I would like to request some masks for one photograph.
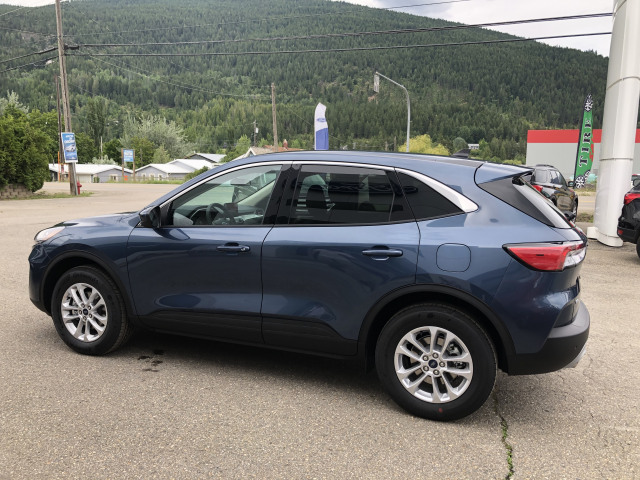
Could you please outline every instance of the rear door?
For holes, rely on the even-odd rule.
[[[278,221],[266,237],[263,248],[263,337],[266,344],[288,348],[344,355],[355,355],[358,335],[363,319],[371,307],[386,294],[398,288],[414,283],[419,241],[419,229],[407,206],[393,170],[375,167],[332,164],[309,163],[297,165],[297,180],[288,187],[288,200],[281,204]]]

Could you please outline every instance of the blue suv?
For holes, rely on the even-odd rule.
[[[127,339],[133,327],[362,361],[363,366],[376,368],[382,384],[394,400],[412,414],[435,420],[457,419],[476,411],[491,394],[498,368],[509,374],[538,374],[576,364],[583,353],[589,330],[589,313],[580,299],[579,271],[586,252],[586,237],[525,180],[530,169],[446,157],[358,152],[293,152],[235,161],[200,175],[138,212],[67,221],[37,233],[30,258],[30,298],[37,307],[52,317],[56,330],[69,347],[83,354],[100,355],[116,349]]]

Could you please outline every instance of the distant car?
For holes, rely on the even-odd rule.
[[[640,178],[631,190],[625,195],[621,215],[619,218],[617,232],[619,237],[624,241],[636,244],[636,252],[640,258]]]
[[[293,152],[240,159],[201,174],[138,212],[66,221],[38,233],[30,258],[30,299],[52,318],[59,335],[69,347],[83,354],[104,355],[124,343],[133,324],[154,330],[361,361],[365,366],[376,367],[383,386],[397,403],[416,416],[449,421],[475,412],[492,392],[498,368],[512,375],[544,373],[575,365],[582,356],[589,331],[589,313],[580,298],[580,271],[587,249],[586,237],[523,179],[530,169],[455,158],[363,152]],[[260,363],[260,352],[248,349],[256,362]]]
[[[550,165],[536,165],[528,181],[532,186],[546,197],[561,211],[572,221],[577,217],[579,199],[576,193],[573,189],[574,182],[567,182],[559,170]]]

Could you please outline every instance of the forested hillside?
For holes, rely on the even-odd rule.
[[[347,50],[357,48],[442,44],[514,38],[488,30],[460,29],[407,33],[361,34],[367,32],[452,26],[448,22],[328,0],[80,0],[63,3],[63,16],[74,131],[85,133],[98,146],[100,134],[105,142],[123,138],[125,125],[146,113],[164,117],[182,129],[193,150],[213,152],[233,145],[244,135],[251,138],[254,119],[260,130],[258,140],[272,142],[271,83],[276,85],[279,140],[288,139],[290,146],[312,147],[313,113],[318,101],[327,105],[331,148],[390,149],[404,142],[406,127],[406,103],[403,91],[382,79],[380,93],[373,95],[373,74],[377,70],[406,86],[411,96],[412,136],[427,134],[452,149],[454,139],[460,137],[471,144],[486,140],[494,157],[512,159],[523,155],[528,128],[576,128],[586,93],[594,94],[596,127],[601,125],[607,60],[599,55],[527,42],[478,45],[414,47],[401,49]],[[44,60],[56,56],[56,50],[40,56],[5,61],[56,46],[54,6],[16,10],[14,6],[0,5],[0,97],[14,91],[24,106],[46,112],[56,108],[54,75],[58,72],[57,59],[44,66]],[[128,44],[153,43],[157,45],[96,47],[91,44]],[[286,53],[291,51],[348,49],[342,52]],[[16,69],[10,68],[33,62],[40,63]],[[113,56],[117,54],[145,54],[141,56]],[[179,45],[175,42],[200,42]]]

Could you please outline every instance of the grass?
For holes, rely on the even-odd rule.
[[[24,200],[45,199],[71,198],[75,198],[77,197],[68,193],[49,193],[39,192],[35,193],[28,197],[11,199],[12,200]],[[78,197],[88,197],[92,195],[92,192],[84,192],[80,194],[79,193]]]
[[[577,217],[575,221],[580,222],[593,223],[594,219],[594,215],[591,213],[581,212],[583,213],[578,213]]]

